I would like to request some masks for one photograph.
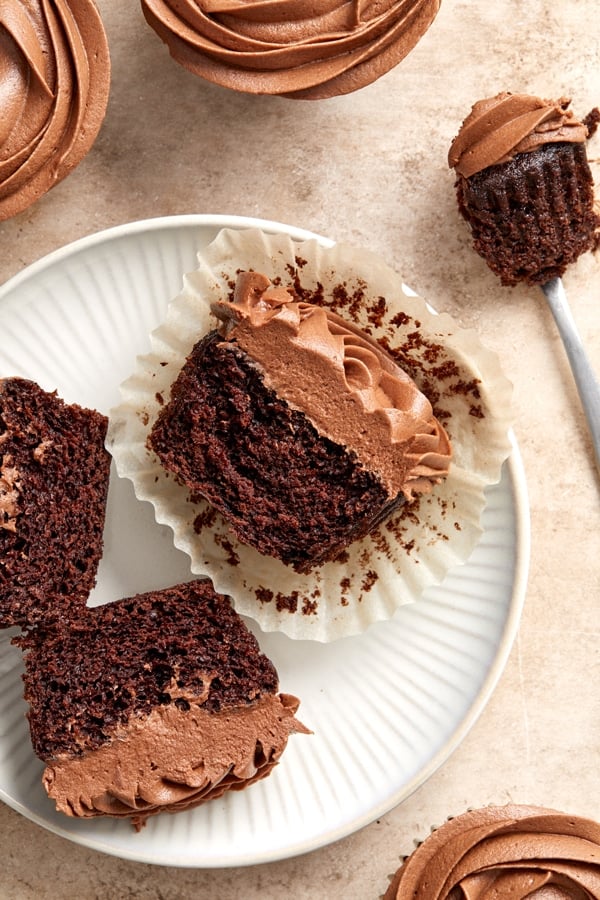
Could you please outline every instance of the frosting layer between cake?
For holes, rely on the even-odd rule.
[[[304,413],[322,435],[354,452],[366,469],[377,472],[392,498],[401,493],[410,498],[414,493],[427,492],[448,472],[451,456],[450,442],[443,428],[434,416],[431,405],[412,380],[367,334],[324,307],[297,301],[287,289],[271,285],[267,277],[254,271],[238,275],[233,302],[223,300],[212,304],[213,311],[222,321],[220,332],[224,339],[234,342],[260,365],[265,384],[290,405]]]
[[[253,704],[210,713],[201,707],[206,697],[186,697],[175,685],[170,688],[170,695],[189,706],[188,710],[172,704],[153,709],[149,715],[131,719],[127,726],[118,730],[109,744],[75,757],[65,755],[49,762],[44,772],[43,782],[49,797],[55,801],[58,810],[68,815],[86,818],[101,815],[131,818],[139,827],[147,816],[163,811],[174,812],[195,806],[220,796],[228,790],[239,790],[267,776],[278,761],[292,732],[309,732],[294,716],[299,704],[297,699],[289,695],[268,695]]]

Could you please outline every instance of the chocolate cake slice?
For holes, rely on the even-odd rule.
[[[193,497],[204,497],[225,517],[239,540],[304,572],[338,556],[352,542],[371,532],[382,520],[414,493],[428,490],[448,472],[450,444],[429,403],[406,373],[367,335],[325,308],[303,302],[259,273],[241,273],[232,299],[214,304],[213,309],[223,325],[198,340],[171,389],[171,396],[151,429],[148,443],[163,465],[188,487]]]
[[[577,120],[569,109],[569,100],[550,101],[519,94],[502,93],[493,98],[476,102],[449,150],[449,164],[457,173],[456,189],[459,211],[471,228],[474,248],[506,286],[520,283],[542,284],[562,274],[581,254],[598,247],[600,219],[594,208],[594,186],[587,158],[585,142],[596,129],[600,114],[596,108],[584,121]]]
[[[200,580],[121,600],[40,625],[15,640],[25,651],[25,698],[29,704],[29,720],[33,750],[47,764],[42,781],[60,812],[79,817],[108,816],[129,817],[138,828],[148,816],[162,811],[174,812],[201,804],[230,790],[239,790],[268,775],[279,760],[291,732],[309,732],[294,716],[299,701],[288,695],[278,693],[278,674],[226,597],[216,594],[208,580]]]
[[[98,412],[65,402],[54,393],[46,392],[33,382],[22,378],[0,379],[0,628],[15,625],[26,628],[47,617],[61,616],[73,607],[84,608],[89,594],[94,585],[103,546],[103,530],[110,464],[110,456],[104,446],[108,419]]]

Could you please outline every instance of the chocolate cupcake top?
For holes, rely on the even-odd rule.
[[[92,0],[58,0],[51,4],[38,0],[6,0],[0,7],[0,65],[2,72],[2,115],[0,119],[0,220],[6,219],[24,210],[68,174],[87,153],[96,137],[104,117],[109,94],[110,64],[107,40],[99,14]]]
[[[502,92],[494,97],[477,101],[461,127],[449,150],[448,163],[458,174],[466,178],[490,166],[506,162],[513,158],[515,154],[531,151],[544,144],[560,142],[584,143],[589,135],[585,124],[576,118],[569,108],[570,99],[546,100],[531,95]]]
[[[343,3],[327,0],[311,3],[294,0],[142,0],[143,11],[148,22],[167,45],[174,59],[195,74],[226,87],[255,94],[280,94],[307,99],[323,98],[351,92],[370,83],[393,67],[413,48],[429,27],[438,12],[441,0],[349,0]]]
[[[549,809],[522,805],[511,805],[474,810],[449,820],[418,847],[395,875],[383,900],[478,900],[509,897],[513,900],[597,900],[600,896],[600,824],[594,821]]]

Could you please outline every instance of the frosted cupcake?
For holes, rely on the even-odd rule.
[[[569,107],[569,99],[547,100],[528,95],[503,92],[491,98],[475,103],[450,148],[448,160],[457,173],[456,188],[459,211],[471,228],[474,248],[506,286],[520,283],[542,284],[562,274],[582,254],[597,247],[600,238],[600,219],[594,207],[594,187],[586,150],[586,141],[596,130],[600,114],[596,108],[584,119],[577,118]]]
[[[90,150],[105,116],[110,84],[110,63],[107,39],[100,16],[93,0],[65,0],[61,3],[49,4],[36,0],[24,4],[21,0],[5,0],[0,9],[0,31],[2,35],[3,83],[8,86],[3,101],[0,125],[0,220],[16,215],[28,207],[69,174]]]
[[[400,604],[419,598],[426,585],[439,582],[452,565],[466,561],[481,533],[480,516],[485,505],[484,486],[498,480],[502,463],[509,453],[510,389],[494,355],[484,350],[473,333],[460,331],[446,316],[435,316],[421,299],[405,295],[400,277],[372,254],[341,245],[326,247],[314,240],[296,243],[286,236],[254,230],[222,232],[199,257],[199,269],[186,277],[184,291],[170,304],[165,322],[152,336],[152,350],[122,387],[123,402],[110,415],[109,443],[120,474],[131,478],[138,497],[152,501],[158,521],[172,527],[176,545],[190,554],[193,572],[210,576],[218,588],[233,597],[237,610],[256,619],[264,630],[283,630],[292,637],[328,640],[364,630],[371,622],[389,618]],[[322,343],[323,333],[313,326],[324,319],[343,323],[353,353],[345,362],[363,395],[372,394],[372,373],[357,333],[366,334],[367,349],[404,371],[399,390],[410,399],[404,412],[396,410],[397,419],[409,419],[412,436],[404,441],[409,459],[398,468],[402,484],[381,497],[368,531],[350,538],[345,550],[309,566],[267,551],[231,527],[231,513],[216,496],[211,497],[167,460],[170,442],[185,447],[185,431],[177,438],[178,418],[187,393],[198,388],[185,383],[203,354],[207,359],[222,352],[231,323],[219,329],[219,318],[241,317],[230,333],[238,341],[245,317],[233,295],[240,271],[262,273],[278,298],[273,309],[258,290],[255,300],[267,319],[277,324],[281,314],[295,330],[301,309],[312,311],[306,322],[310,342]],[[223,433],[252,434],[258,420],[257,410],[239,399],[210,413]],[[360,459],[364,450],[338,435],[324,434],[336,402],[335,392],[322,406],[323,418],[313,423],[319,438],[343,445]],[[248,477],[244,486],[251,515],[267,535],[273,518],[260,519],[266,509],[265,489],[255,493],[254,477]],[[216,444],[205,451],[215,483],[229,462]],[[277,456],[276,443],[264,450],[262,441],[256,439],[252,453],[264,472]],[[265,366],[256,360],[257,347],[244,344],[255,360],[243,375],[243,395],[248,398],[248,378]],[[286,387],[301,393],[312,385],[293,376]],[[305,412],[301,395],[281,398],[293,409]],[[377,431],[358,425],[349,430],[361,432],[365,442]],[[388,498],[402,494],[401,503],[387,507]],[[336,425],[352,419],[349,405]],[[296,416],[284,421],[285,429],[296,428]],[[323,396],[317,374],[312,389]],[[285,480],[281,465],[277,477],[278,488]],[[252,340],[251,327],[243,340]],[[279,333],[273,346],[282,346]]]
[[[347,2],[341,4],[328,0],[313,4],[290,0],[271,0],[267,2],[223,2],[212,0],[175,2],[171,0],[141,0],[146,20],[168,47],[173,58],[191,72],[225,87],[253,94],[274,94],[303,99],[319,99],[352,92],[374,81],[397,64],[411,51],[427,30],[438,12],[441,0],[385,0],[381,3]]]
[[[407,500],[430,491],[447,475],[451,457],[450,443],[442,425],[436,420],[428,400],[381,346],[326,307],[301,301],[292,288],[274,286],[265,275],[254,272],[239,273],[232,298],[211,304],[219,325],[197,342],[172,387],[169,401],[153,425],[147,445],[193,496],[204,497],[228,522],[238,540],[305,573],[336,558],[354,542],[369,534]]]
[[[459,900],[477,897],[552,900],[591,900],[600,896],[600,824],[591,820],[550,809],[524,805],[509,805],[473,810],[450,819],[421,843],[396,872],[383,900]]]

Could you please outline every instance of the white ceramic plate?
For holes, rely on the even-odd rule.
[[[281,763],[269,780],[186,813],[156,817],[138,834],[125,822],[105,819],[78,821],[56,814],[40,783],[42,764],[31,751],[21,691],[21,658],[10,642],[13,631],[0,634],[0,799],[38,824],[73,841],[121,857],[151,863],[192,867],[220,867],[267,862],[309,851],[355,831],[394,807],[425,781],[461,742],[487,701],[503,669],[517,629],[525,590],[529,553],[528,503],[520,455],[516,443],[498,484],[488,489],[482,538],[466,565],[453,569],[440,586],[427,590],[422,601],[401,608],[390,622],[372,626],[365,634],[328,644],[292,640],[281,634],[259,634],[260,644],[279,669],[281,689],[301,697],[300,718],[315,734],[292,736]],[[136,355],[147,350],[149,333],[161,321],[168,301],[180,290],[183,273],[194,268],[197,249],[211,241],[222,227],[255,227],[288,233],[297,241],[313,235],[299,229],[253,219],[212,216],[185,216],[131,223],[76,242],[40,260],[0,288],[0,376],[22,375],[58,392],[65,400],[107,411],[119,401],[118,386],[133,369]],[[104,555],[92,601],[99,603],[190,578],[188,557],[173,547],[170,529],[156,525],[150,505],[136,500],[130,483],[113,475],[109,495]]]

